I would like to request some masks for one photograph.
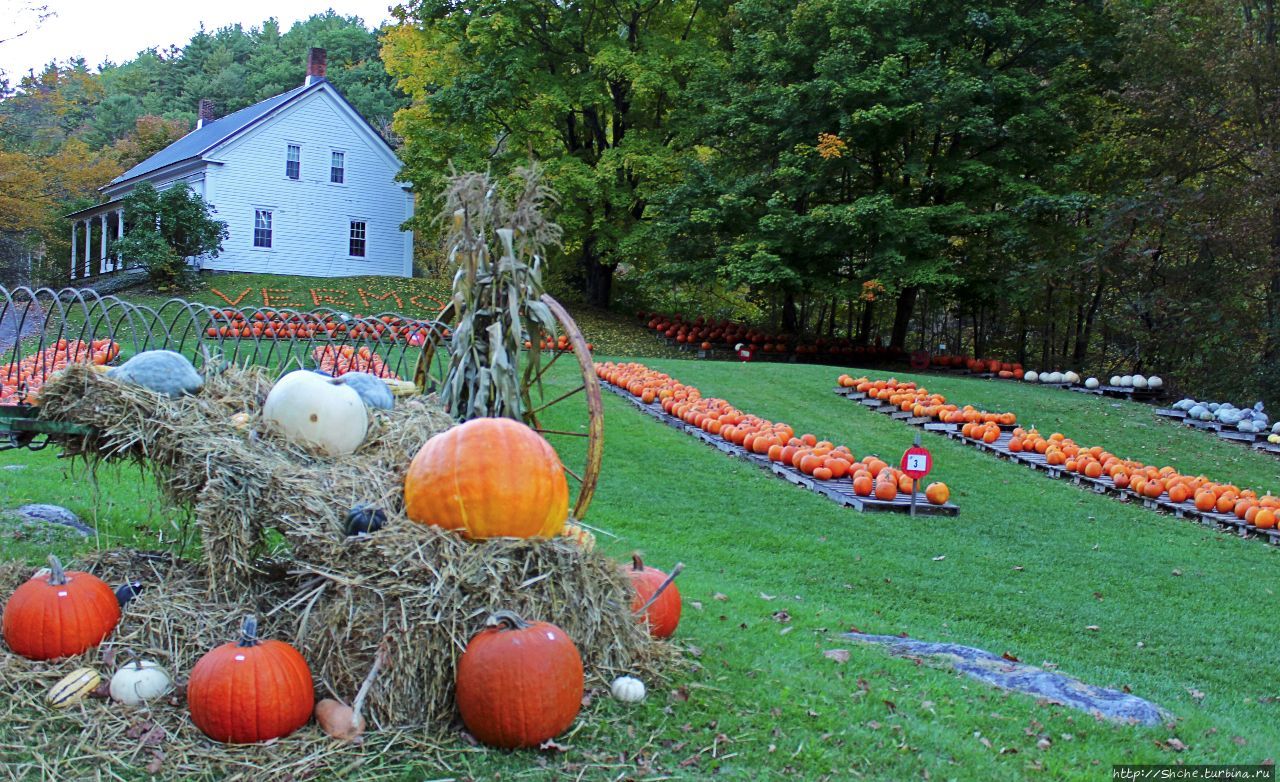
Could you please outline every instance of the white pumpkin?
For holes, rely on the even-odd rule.
[[[1267,438],[1267,442],[1274,444],[1280,444],[1280,434],[1270,434]]]
[[[1122,377],[1117,375],[1118,376],[1112,376],[1110,379],[1109,385],[1115,387],[1121,386]]]
[[[109,689],[112,699],[128,706],[135,706],[166,694],[172,689],[172,681],[166,670],[153,660],[138,659],[130,662],[118,670],[111,678]]]
[[[1064,378],[1063,373],[1055,371],[1049,374],[1046,382],[1055,384],[1062,383]],[[1042,379],[1044,379],[1045,375],[1042,375]]]
[[[333,385],[324,376],[305,370],[298,370],[285,375],[273,386],[266,399],[262,413],[263,419],[274,425],[288,438],[302,444],[315,447],[330,456],[346,455],[355,451],[362,443],[367,433],[368,421],[366,407],[359,394],[348,385]]]
[[[1147,379],[1147,384],[1150,389],[1159,389],[1163,387],[1163,380],[1158,376],[1152,376]]]
[[[1132,377],[1132,384],[1135,389],[1143,389],[1147,388],[1148,382],[1146,378],[1143,375],[1137,374]]]
[[[632,703],[642,701],[646,695],[646,689],[644,683],[638,679],[630,676],[619,676],[612,681],[610,690],[612,695],[616,700],[626,703]]]
[[[1100,385],[1100,381],[1095,377],[1090,377],[1086,379],[1084,384],[1086,388],[1091,389],[1097,389]]]
[[[1080,377],[1075,371],[1069,371],[1063,374],[1064,382],[1075,384],[1080,382]]]
[[[1122,387],[1133,387],[1133,379],[1132,375],[1126,375],[1120,377],[1120,381],[1119,385]]]
[[[1039,376],[1036,371],[1028,371],[1024,373],[1024,380],[1031,383],[1038,382]]]

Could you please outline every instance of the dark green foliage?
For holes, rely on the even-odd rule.
[[[146,268],[153,284],[160,286],[181,285],[188,281],[188,258],[215,257],[220,253],[222,240],[228,236],[226,224],[213,218],[207,205],[199,195],[181,182],[163,191],[158,191],[149,183],[141,183],[123,201],[128,227],[124,236],[114,244],[113,251],[116,257],[124,259],[127,265]]]

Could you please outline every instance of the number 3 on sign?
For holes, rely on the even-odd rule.
[[[913,479],[918,480],[922,478],[931,471],[932,464],[931,455],[927,449],[917,445],[908,449],[904,454],[900,463],[900,469]]]

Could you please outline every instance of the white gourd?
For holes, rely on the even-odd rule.
[[[1141,389],[1147,388],[1148,382],[1146,378],[1142,375],[1138,374],[1132,377],[1132,384],[1134,388]]]
[[[1097,389],[1100,385],[1099,380],[1095,377],[1090,377],[1085,380],[1085,387],[1089,389]]]
[[[135,706],[166,694],[172,689],[172,681],[166,670],[154,661],[141,659],[130,662],[119,669],[112,677],[109,688],[112,699],[129,706]]]
[[[1028,371],[1024,373],[1024,380],[1031,383],[1038,382],[1039,376],[1036,371]]]
[[[1163,380],[1158,376],[1151,376],[1147,381],[1148,387],[1152,389],[1159,389],[1163,387]]]
[[[349,455],[360,446],[367,434],[368,418],[365,405],[358,393],[348,385],[332,385],[327,378],[307,370],[297,370],[282,377],[271,389],[263,407],[262,418],[275,426],[289,439],[302,444],[315,447],[330,456]]]
[[[1122,380],[1121,376],[1112,376],[1110,379],[1109,385],[1114,387],[1118,387],[1122,385]]]
[[[613,680],[610,690],[613,697],[621,702],[630,703],[638,702],[644,699],[646,695],[645,685],[639,679],[629,676],[619,676]]]

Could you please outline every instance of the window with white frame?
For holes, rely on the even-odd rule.
[[[300,159],[301,151],[299,145],[291,144],[287,146],[286,169],[286,177],[296,180],[300,178]]]
[[[340,151],[333,151],[331,155],[331,170],[330,179],[331,183],[343,184],[345,180],[345,153]]]
[[[253,243],[253,247],[268,248],[272,247],[273,233],[273,215],[271,210],[256,209],[255,213]]]
[[[349,255],[353,257],[365,257],[366,253],[366,222],[362,220],[351,220],[349,232]]]

